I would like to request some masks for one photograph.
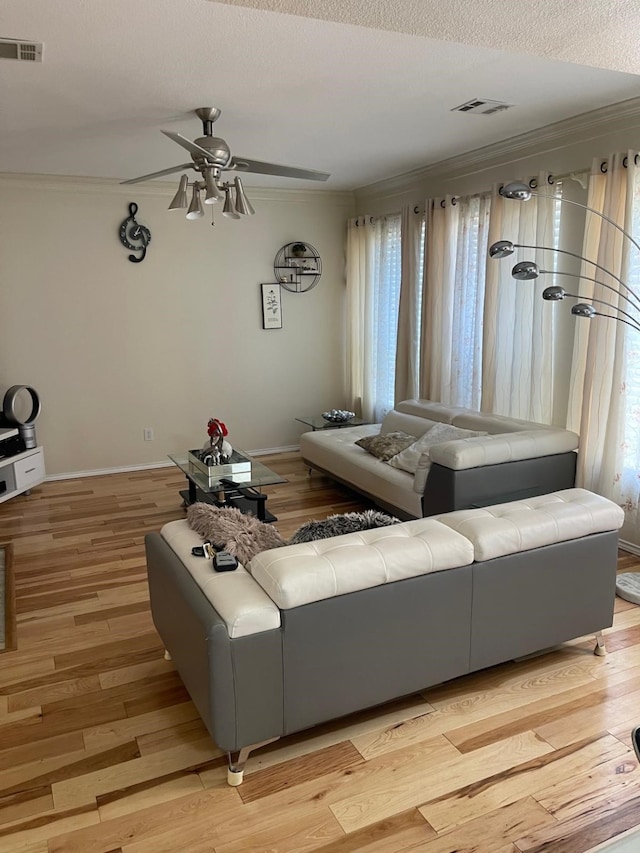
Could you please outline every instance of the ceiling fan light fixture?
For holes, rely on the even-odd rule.
[[[188,207],[187,195],[186,191],[188,183],[188,179],[187,175],[181,175],[178,189],[168,208],[169,210],[184,209]]]
[[[242,215],[248,215],[250,216],[255,215],[255,211],[247,197],[246,197],[240,177],[236,176],[234,179],[235,188],[236,192],[235,197],[235,207],[238,213]]]
[[[204,216],[204,211],[200,197],[200,185],[196,182],[194,182],[191,202],[187,213],[186,218],[191,220],[200,218]]]
[[[216,203],[224,198],[224,193],[221,191],[216,182],[216,175],[213,168],[206,168],[204,171],[205,193],[204,203],[210,205]]]
[[[226,182],[224,175],[228,172],[245,172],[306,180],[325,181],[330,177],[330,173],[255,160],[233,155],[229,146],[223,138],[214,136],[214,124],[220,115],[220,109],[215,107],[203,107],[193,111],[202,122],[203,135],[193,141],[173,131],[161,130],[162,133],[190,154],[191,161],[152,173],[122,181],[121,184],[133,184],[193,169],[200,177],[191,183],[187,175],[181,176],[178,189],[169,206],[169,210],[187,209],[187,219],[198,219],[204,216],[203,203],[211,206],[219,201],[224,202],[222,213],[225,217],[233,219],[255,215],[255,210],[246,195],[241,180],[236,174]],[[194,188],[190,204],[187,199],[187,190],[190,185]]]
[[[228,218],[235,219],[240,219],[240,214],[236,210],[233,197],[231,193],[231,188],[226,184],[224,189],[225,193],[225,203],[222,211],[222,215]]]

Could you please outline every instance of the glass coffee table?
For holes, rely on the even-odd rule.
[[[288,482],[275,472],[243,451],[235,447],[232,460],[235,464],[206,467],[193,456],[194,451],[173,454],[169,454],[169,458],[186,476],[188,483],[188,489],[180,492],[185,508],[198,500],[218,506],[235,507],[242,512],[255,515],[259,520],[269,522],[277,520],[275,516],[266,509],[267,496],[260,491],[260,487]]]

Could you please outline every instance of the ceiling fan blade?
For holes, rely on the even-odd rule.
[[[173,167],[128,180],[119,182],[122,184],[132,184],[167,175],[190,168],[193,168],[193,163],[188,163],[182,165]]]
[[[325,181],[330,177],[330,173],[313,170],[287,166],[250,159],[238,156],[231,159],[230,164],[225,168],[230,169],[234,169],[240,172],[245,172],[261,174],[282,176],[301,179],[321,181]]]
[[[185,137],[178,133],[162,130],[162,133],[187,150],[200,157],[204,157],[210,160],[211,156],[211,152],[204,148],[189,140]]]

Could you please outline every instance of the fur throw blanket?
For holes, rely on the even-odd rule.
[[[366,511],[332,515],[321,521],[314,520],[310,521],[300,527],[289,540],[288,544],[297,544],[359,531],[400,523],[400,519],[396,518],[378,510],[364,510]]]
[[[377,510],[330,515],[325,520],[311,520],[300,527],[287,542],[283,539],[276,528],[259,520],[252,515],[242,513],[236,508],[217,507],[203,502],[197,502],[188,507],[187,518],[190,527],[205,539],[211,541],[218,550],[224,549],[237,558],[245,567],[255,555],[265,550],[281,547],[288,544],[298,544],[345,534],[400,523],[399,519]]]
[[[280,547],[287,544],[273,526],[258,520],[255,516],[241,513],[238,509],[218,507],[202,502],[196,502],[188,508],[187,519],[190,526],[205,539],[210,541],[219,549],[225,550],[237,558],[240,563],[246,566],[254,555],[264,550]]]

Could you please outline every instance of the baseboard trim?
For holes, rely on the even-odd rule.
[[[630,542],[623,540],[619,540],[618,547],[622,550],[626,551],[640,557],[640,546],[634,544]]]
[[[93,469],[71,472],[65,472],[57,474],[50,474],[45,477],[45,481],[50,482],[71,479],[76,479],[120,473],[125,473],[173,467],[172,461],[159,461],[150,463],[99,469]],[[266,448],[246,451],[252,456],[259,456],[299,450],[299,445],[292,445],[272,448]]]
[[[45,481],[57,481],[71,479],[75,479],[119,473],[123,473],[157,469],[160,468],[170,467],[174,464],[170,461],[164,462],[151,463],[127,466],[121,466],[110,468],[92,469],[70,472],[64,472],[56,474],[50,474],[46,476]]]
[[[299,445],[291,445],[287,446],[250,450],[248,450],[247,453],[252,456],[257,456],[273,454],[286,452],[299,451]]]

